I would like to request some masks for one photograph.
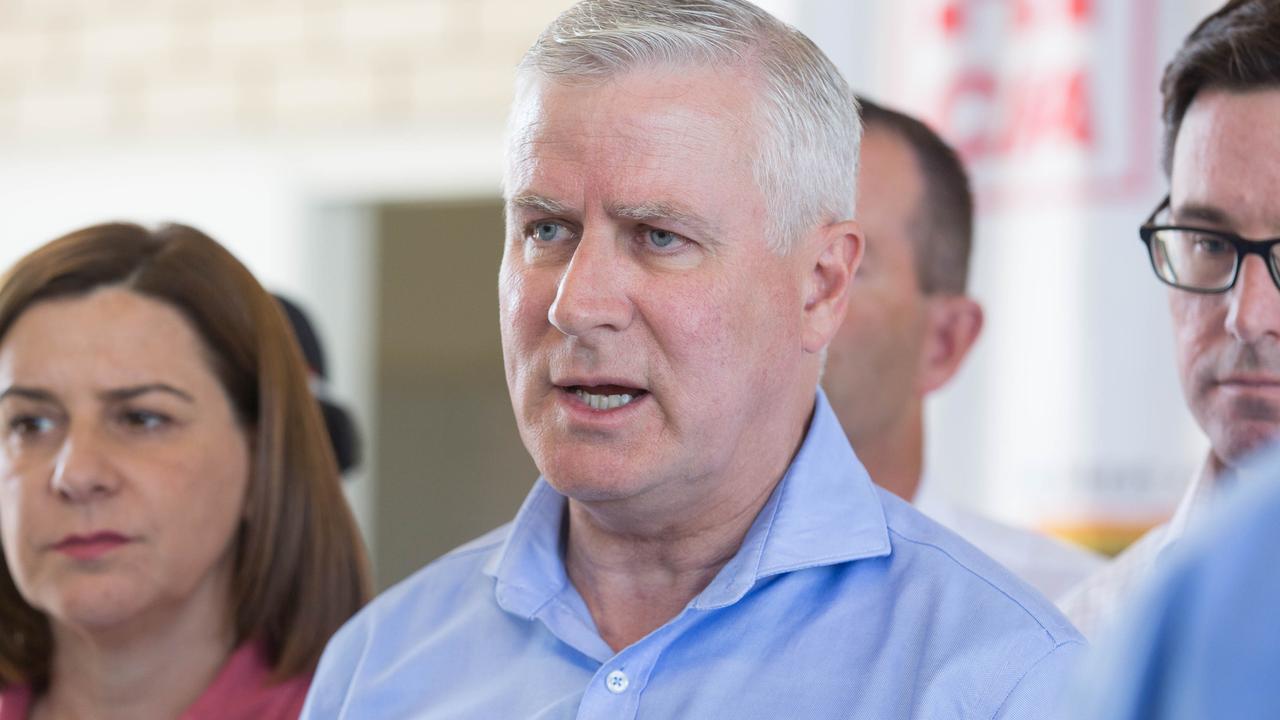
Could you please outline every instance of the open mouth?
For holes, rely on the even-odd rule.
[[[648,393],[643,389],[614,385],[586,386],[576,385],[564,389],[576,396],[581,403],[595,410],[611,410],[623,407],[636,401]]]

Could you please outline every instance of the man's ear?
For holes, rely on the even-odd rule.
[[[820,353],[836,333],[845,315],[850,284],[863,255],[864,240],[861,228],[854,220],[831,223],[823,228],[815,252],[809,255],[810,261],[806,269],[805,298],[803,317],[802,345],[805,352]]]
[[[926,318],[927,326],[919,376],[921,394],[926,395],[942,387],[954,376],[980,334],[984,320],[983,310],[975,300],[963,295],[937,295],[927,298]]]

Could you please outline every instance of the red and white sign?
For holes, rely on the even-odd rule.
[[[969,165],[980,199],[1004,208],[1070,198],[1084,202],[1131,201],[1148,190],[1157,168],[1158,86],[1154,53],[1156,0],[1105,2],[1098,0],[907,0],[893,4],[894,44],[883,54],[888,64],[888,101],[925,118],[960,150]]]

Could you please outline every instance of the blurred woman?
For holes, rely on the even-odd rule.
[[[368,572],[356,527],[340,489],[338,472],[296,343],[274,299],[228,251],[195,229],[173,224],[153,231],[131,224],[90,226],[54,241],[20,260],[0,282],[0,705],[0,720],[67,718],[293,718],[299,714],[312,672],[330,635],[368,599]]]

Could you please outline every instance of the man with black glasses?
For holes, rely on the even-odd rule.
[[[1280,238],[1280,202],[1280,0],[1233,0],[1201,23],[1190,35],[1166,69],[1162,85],[1164,104],[1164,166],[1171,192],[1139,230],[1158,278],[1168,285],[1179,373],[1189,408],[1210,440],[1211,450],[1171,522],[1152,531],[1064,600],[1063,608],[1086,636],[1095,630],[1147,574],[1161,551],[1180,536],[1198,510],[1233,477],[1247,455],[1280,437]]]

